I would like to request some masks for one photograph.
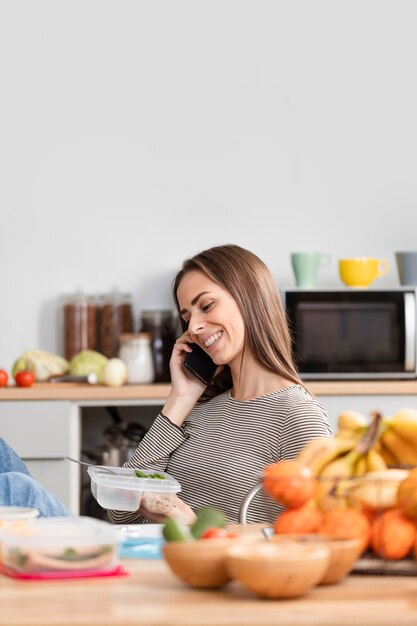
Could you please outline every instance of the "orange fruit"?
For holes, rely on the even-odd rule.
[[[371,534],[371,547],[374,553],[379,556],[391,560],[397,560],[406,557],[415,544],[416,538],[416,528],[413,522],[404,515],[400,509],[391,509],[385,511],[379,516],[375,520],[372,525]]]
[[[315,495],[317,488],[317,482],[310,468],[299,461],[295,460],[284,460],[267,466],[264,470],[263,487],[272,498],[289,508],[299,508]]]
[[[298,509],[290,509],[283,512],[277,519],[275,523],[275,532],[278,534],[302,534],[317,533],[323,521],[323,514],[312,502],[308,502]]]
[[[408,477],[400,483],[397,494],[398,505],[405,514],[412,518],[417,519],[417,468],[415,468],[410,471]]]
[[[338,539],[346,539],[357,538],[361,539],[362,552],[368,547],[370,535],[370,523],[367,517],[361,511],[351,508],[334,509],[325,513],[323,523],[320,529],[320,534]]]

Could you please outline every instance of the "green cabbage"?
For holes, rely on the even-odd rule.
[[[70,374],[78,376],[87,376],[91,373],[96,373],[100,379],[101,372],[109,360],[104,355],[98,352],[90,350],[83,350],[74,356],[70,362]]]

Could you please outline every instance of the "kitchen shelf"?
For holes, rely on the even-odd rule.
[[[164,400],[168,396],[170,389],[170,384],[125,385],[117,388],[98,385],[93,385],[70,383],[38,383],[29,388],[22,388],[11,386],[0,388],[0,400],[16,400],[20,401],[47,400],[91,401],[98,400],[106,401],[148,400]],[[362,395],[417,395],[417,380],[386,380],[364,381],[349,381],[316,381],[306,382],[306,387],[316,396]]]

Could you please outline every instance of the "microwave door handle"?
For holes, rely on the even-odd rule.
[[[415,371],[416,351],[416,305],[415,294],[411,293],[405,293],[404,298],[405,326],[405,347],[404,370],[406,372]]]

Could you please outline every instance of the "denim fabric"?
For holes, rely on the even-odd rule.
[[[64,516],[68,516],[72,514],[62,505],[58,499],[42,487],[36,480],[32,478],[25,464],[9,445],[4,440],[0,438],[0,506],[16,506],[33,507],[38,509],[41,517]]]

